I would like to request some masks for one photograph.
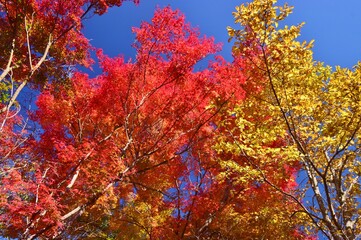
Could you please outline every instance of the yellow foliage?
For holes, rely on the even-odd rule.
[[[233,14],[236,22],[242,25],[241,29],[227,28],[229,35],[234,41],[233,51],[236,57],[244,59],[253,67],[249,70],[244,70],[250,82],[262,85],[262,92],[247,92],[247,99],[231,111],[236,115],[235,128],[229,129],[226,135],[219,137],[218,143],[215,147],[218,153],[223,152],[233,153],[234,157],[241,155],[249,162],[248,166],[236,164],[235,161],[229,160],[222,164],[233,172],[239,172],[241,181],[255,178],[255,173],[247,168],[254,167],[258,172],[259,176],[276,182],[278,177],[272,176],[274,168],[266,167],[273,164],[280,166],[299,163],[303,178],[298,193],[289,193],[297,199],[305,196],[313,199],[313,203],[303,204],[299,201],[300,210],[309,217],[310,224],[331,238],[353,238],[361,233],[361,221],[355,221],[360,218],[358,197],[360,193],[360,163],[359,159],[361,126],[361,63],[357,64],[352,70],[339,67],[332,68],[314,60],[312,54],[313,41],[300,43],[297,39],[303,23],[297,26],[282,26],[279,22],[285,19],[292,11],[292,7],[285,5],[283,7],[275,6],[276,0],[254,0],[253,2],[239,6]],[[285,144],[272,147],[264,147],[279,139],[283,139]]]

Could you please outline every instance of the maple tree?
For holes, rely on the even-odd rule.
[[[241,29],[229,28],[229,36],[235,40],[233,54],[254,66],[248,77],[263,89],[256,93],[249,91],[245,102],[236,107],[232,113],[236,116],[236,130],[230,128],[229,133],[234,136],[232,141],[220,140],[218,149],[241,155],[250,163],[247,167],[251,168],[260,181],[270,186],[298,205],[299,209],[295,215],[302,218],[307,217],[309,222],[304,227],[310,231],[319,231],[329,239],[356,239],[360,237],[360,163],[359,159],[360,113],[360,63],[352,69],[337,67],[332,72],[332,68],[314,60],[312,56],[312,42],[300,42],[295,38],[299,37],[301,25],[279,27],[279,23],[293,11],[289,5],[275,6],[276,0],[254,0],[253,2],[239,6],[234,14],[235,22],[241,25]],[[281,165],[294,166],[291,172],[298,172],[299,187],[292,189],[286,189],[279,186],[274,178],[275,170],[268,167],[270,163]],[[246,167],[237,165],[234,160],[228,165],[233,171],[240,172],[249,171]],[[283,141],[277,148],[264,148],[264,145],[272,144],[276,141]]]
[[[112,211],[121,210],[127,216],[139,211],[143,212],[140,220],[145,221],[147,216],[144,208],[150,205],[152,211],[160,212],[164,206],[163,195],[149,194],[149,189],[159,193],[172,187],[185,170],[181,154],[191,147],[191,140],[196,141],[196,132],[207,130],[206,123],[213,113],[207,110],[206,105],[217,85],[208,79],[209,71],[193,72],[194,65],[210,53],[214,53],[219,47],[213,43],[213,39],[199,38],[197,32],[184,23],[184,17],[166,7],[164,11],[158,11],[151,24],[145,23],[138,29],[133,29],[137,36],[136,50],[138,54],[135,63],[126,62],[120,57],[111,59],[98,53],[104,73],[94,79],[89,79],[85,74],[75,73],[67,85],[50,84],[39,97],[37,103],[39,109],[34,115],[34,120],[38,121],[44,131],[39,140],[28,141],[27,145],[36,150],[24,153],[31,160],[18,163],[27,163],[25,168],[15,164],[2,179],[2,195],[3,223],[7,228],[6,235],[14,237],[19,236],[33,239],[40,236],[50,238],[96,234],[88,223],[108,224],[107,218],[113,215]],[[134,232],[135,236],[151,235],[149,228],[161,223],[165,220],[160,218]],[[120,220],[139,225],[137,220]],[[128,204],[123,207],[119,206],[122,200]],[[169,208],[163,211],[170,215]]]
[[[5,177],[16,173],[11,173],[13,169],[31,168],[31,161],[26,153],[27,147],[23,145],[29,138],[33,126],[29,126],[26,114],[27,95],[22,95],[26,87],[41,88],[47,81],[58,82],[65,82],[68,77],[69,70],[76,64],[88,66],[91,62],[88,52],[90,48],[88,41],[80,31],[82,27],[82,20],[90,14],[103,14],[109,7],[122,5],[123,0],[109,1],[43,1],[33,0],[19,1],[5,0],[0,2],[0,29],[1,33],[0,46],[0,150],[1,181]],[[14,176],[9,184],[18,183],[19,190],[25,193],[27,188],[32,188],[25,183],[20,185],[21,179]],[[4,202],[4,195],[0,200]],[[22,101],[17,100],[22,96]],[[28,177],[32,174],[30,170]],[[1,219],[6,220],[2,215]]]

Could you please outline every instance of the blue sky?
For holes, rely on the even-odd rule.
[[[102,16],[96,16],[86,21],[84,32],[94,46],[103,49],[106,54],[111,56],[122,55],[128,58],[134,58],[135,51],[130,47],[134,40],[134,36],[131,31],[132,26],[139,26],[140,22],[150,20],[157,6],[163,7],[168,5],[175,9],[179,9],[186,15],[186,19],[194,26],[198,27],[201,33],[210,36],[214,36],[217,42],[223,42],[224,45],[222,53],[228,60],[231,60],[230,55],[231,44],[226,42],[228,38],[226,30],[226,26],[234,26],[232,13],[235,7],[246,1],[242,0],[155,0],[141,0],[140,5],[136,6],[130,2],[125,2],[123,6],[119,8],[111,8],[109,12]],[[353,67],[361,57],[361,13],[360,15],[361,4],[361,0],[346,0],[342,1],[334,0],[279,0],[280,5],[287,2],[291,5],[295,6],[294,12],[288,19],[286,23],[288,25],[306,22],[306,24],[302,30],[300,40],[308,40],[315,39],[314,56],[316,60],[322,61],[332,66],[339,65],[343,67]]]

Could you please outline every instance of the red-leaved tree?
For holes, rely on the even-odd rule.
[[[75,73],[68,85],[51,84],[39,97],[37,103],[39,110],[33,115],[44,131],[40,138],[32,141],[34,151],[22,153],[29,158],[26,167],[21,168],[13,167],[3,179],[3,192],[7,197],[2,202],[5,223],[11,236],[27,236],[31,239],[41,236],[49,238],[98,234],[102,225],[109,225],[109,219],[117,212],[124,212],[124,216],[139,206],[143,211],[146,205],[153,211],[164,211],[165,215],[149,225],[144,223],[146,232],[150,236],[155,233],[148,229],[160,224],[172,214],[172,209],[163,194],[175,187],[179,179],[189,174],[192,164],[185,155],[199,139],[200,133],[213,131],[209,121],[216,112],[206,108],[221,86],[210,70],[194,71],[195,64],[220,48],[211,39],[202,37],[184,21],[184,16],[168,8],[157,11],[151,23],[143,23],[141,27],[134,30],[137,41],[135,45],[137,56],[135,62],[126,62],[121,56],[111,59],[98,52],[103,74],[93,79],[81,73]],[[138,234],[145,234],[138,230]]]
[[[27,0],[23,1],[0,0],[0,30],[1,34],[0,41],[0,168],[1,190],[3,194],[0,201],[4,203],[18,197],[12,194],[7,186],[13,186],[16,191],[21,193],[20,199],[27,199],[27,189],[34,189],[34,185],[22,181],[17,170],[28,171],[26,179],[34,177],[34,167],[25,144],[33,132],[33,125],[28,124],[25,110],[31,102],[31,98],[23,93],[27,87],[40,89],[48,82],[66,82],[70,71],[76,63],[87,67],[92,62],[89,56],[90,44],[81,31],[82,21],[91,14],[96,14],[100,15],[106,12],[109,7],[122,5],[123,0],[92,1],[88,0],[68,1]],[[20,219],[8,219],[7,214],[2,214],[0,229],[8,233],[13,231],[8,227],[11,221],[16,222]],[[27,216],[19,210],[17,205],[8,206],[17,211],[19,215]],[[6,207],[0,211],[6,211]]]

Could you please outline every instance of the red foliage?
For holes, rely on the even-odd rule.
[[[87,66],[91,63],[89,55],[90,44],[88,40],[81,31],[83,18],[92,12],[100,15],[106,12],[109,7],[116,6],[120,6],[125,0],[79,0],[75,1],[31,0],[22,1],[6,0],[0,0],[0,30],[1,34],[0,45],[0,66],[6,66],[9,60],[11,51],[13,51],[13,58],[11,62],[22,67],[13,67],[12,77],[17,81],[22,81],[26,79],[33,67],[37,65],[43,55],[48,44],[52,45],[48,54],[51,58],[44,62],[41,66],[32,80],[43,84],[48,80],[59,80],[64,67],[75,64],[81,64]],[[133,0],[137,4],[139,0]]]
[[[227,99],[236,88],[219,93],[220,89],[228,88],[212,70],[194,71],[195,64],[210,54],[217,52],[221,48],[210,38],[200,38],[198,32],[184,21],[184,16],[177,11],[166,8],[157,10],[151,23],[142,23],[141,28],[135,28],[137,57],[134,63],[124,61],[123,57],[108,58],[99,51],[98,55],[104,73],[93,80],[83,73],[75,73],[68,86],[50,85],[39,97],[37,103],[39,109],[34,116],[44,131],[39,141],[34,142],[36,151],[31,160],[36,170],[34,176],[25,182],[35,186],[27,188],[27,194],[33,196],[22,204],[35,211],[20,212],[16,209],[7,209],[7,215],[17,216],[17,223],[7,223],[14,231],[50,237],[63,232],[71,235],[77,225],[74,221],[80,217],[100,200],[111,186],[118,199],[122,199],[134,192],[134,186],[152,186],[160,191],[167,191],[174,187],[174,182],[190,173],[189,162],[183,159],[182,154],[190,150],[202,133],[208,135],[212,128],[208,124],[214,112],[206,108],[215,96]],[[155,202],[150,190],[141,188],[136,192],[144,202],[153,199],[149,204],[158,206],[161,202]],[[221,69],[221,62],[213,65]],[[8,205],[16,202],[8,199]]]

